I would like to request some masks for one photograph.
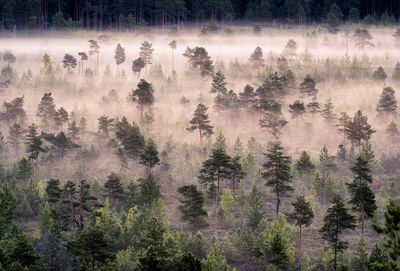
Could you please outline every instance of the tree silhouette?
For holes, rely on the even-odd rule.
[[[132,69],[133,73],[139,73],[139,77],[140,77],[140,73],[141,71],[145,66],[145,61],[141,58],[140,57],[132,61]]]
[[[213,126],[209,125],[210,121],[207,114],[208,107],[203,104],[200,103],[197,107],[194,113],[193,119],[188,122],[192,125],[186,130],[191,131],[193,131],[197,129],[199,130],[200,142],[201,147],[202,145],[202,138],[205,137],[209,137],[214,133],[213,130]]]
[[[138,84],[136,89],[131,91],[129,95],[131,101],[133,102],[137,102],[138,103],[141,114],[142,119],[144,110],[145,107],[150,106],[154,103],[154,95],[153,97],[154,91],[152,85],[142,78]]]
[[[114,57],[117,67],[117,73],[118,75],[119,65],[125,62],[125,48],[123,48],[118,42],[116,49],[115,48],[115,53]]]

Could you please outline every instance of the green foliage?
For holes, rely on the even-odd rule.
[[[313,164],[309,155],[306,151],[303,151],[300,156],[295,165],[295,167],[301,176],[308,175],[312,174],[315,169],[315,165]]]
[[[254,185],[251,192],[248,197],[249,205],[249,211],[247,217],[247,225],[254,230],[255,230],[262,219],[263,219],[264,215],[263,207],[263,203],[261,199],[261,194],[258,190],[258,188]]]
[[[120,180],[120,176],[113,172],[111,172],[111,173],[107,178],[106,182],[104,184],[104,188],[106,192],[108,197],[113,200],[114,210],[117,210],[117,200],[120,200],[124,198],[124,190]]]
[[[180,201],[182,205],[178,207],[182,214],[182,220],[188,222],[193,228],[193,232],[200,228],[208,226],[207,222],[203,218],[207,216],[207,212],[203,208],[204,202],[203,193],[197,190],[197,187],[193,185],[187,185],[183,186],[180,186],[177,191],[185,198]]]
[[[384,88],[380,96],[379,102],[376,109],[378,112],[391,113],[396,113],[397,107],[397,101],[395,97],[395,92],[391,87],[387,87],[385,88]]]
[[[151,207],[152,203],[158,199],[161,195],[159,189],[159,185],[154,181],[154,177],[150,172],[149,174],[145,179],[141,179],[140,182],[140,200],[143,205],[148,205],[146,206]]]
[[[275,195],[277,200],[276,209],[276,214],[278,217],[281,199],[289,196],[290,192],[294,190],[291,184],[292,182],[292,178],[290,170],[291,160],[289,156],[285,156],[283,152],[283,147],[278,143],[274,143],[268,148],[267,153],[264,154],[267,160],[263,165],[263,176],[266,180],[265,185],[271,187],[272,191]]]
[[[158,152],[157,147],[153,140],[150,137],[149,139],[144,147],[144,150],[142,154],[140,154],[140,158],[139,163],[147,167],[148,167],[149,171],[151,171],[151,170],[154,166],[159,164]]]

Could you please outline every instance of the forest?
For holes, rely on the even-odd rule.
[[[0,51],[0,270],[162,271],[227,271],[264,270],[343,271],[400,271],[400,133],[397,100],[400,83],[400,31],[393,16],[393,26],[344,20],[339,6],[332,3],[327,20],[317,25],[307,24],[264,25],[258,22],[240,26],[210,20],[189,28],[168,24],[127,31],[103,30],[50,31],[39,35],[1,33]],[[271,1],[278,17],[278,1]],[[69,2],[61,0],[57,3],[64,9]],[[376,1],[376,10],[384,1]],[[44,1],[50,6],[56,2]]]
[[[205,21],[241,25],[256,21],[265,25],[283,24],[289,26],[309,24],[348,22],[361,22],[365,24],[372,24],[393,25],[400,19],[400,2],[395,0],[202,0],[64,0],[0,0],[0,30],[29,33],[65,29],[71,30],[75,29],[98,30],[132,31],[151,26],[162,26],[163,29],[175,26],[182,28],[194,25],[198,26]]]

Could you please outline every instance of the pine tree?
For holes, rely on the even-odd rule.
[[[264,217],[263,204],[261,197],[261,194],[258,189],[257,186],[253,185],[252,189],[248,197],[249,206],[249,210],[247,216],[247,225],[253,230],[255,230],[260,222],[263,218]]]
[[[198,229],[208,226],[207,222],[203,218],[207,216],[207,212],[203,208],[204,202],[203,193],[197,190],[197,187],[194,185],[185,185],[179,187],[177,191],[179,193],[185,198],[180,201],[182,205],[178,207],[182,214],[182,220],[188,222],[193,228],[194,233]]]
[[[303,82],[301,83],[299,88],[301,94],[306,95],[307,95],[309,99],[311,96],[314,97],[317,95],[318,90],[315,88],[316,84],[312,77],[310,75],[306,75]]]
[[[310,202],[306,201],[304,197],[305,196],[298,196],[294,202],[292,202],[293,208],[294,208],[293,212],[288,214],[289,218],[294,220],[295,224],[299,227],[299,241],[298,248],[299,252],[298,257],[300,269],[301,269],[302,263],[302,227],[309,227],[311,224],[314,217],[314,215]]]
[[[395,46],[398,47],[400,47],[400,29],[398,28],[397,28],[394,34],[393,34]]]
[[[139,57],[139,58],[136,59],[132,61],[132,69],[133,73],[139,73],[139,78],[140,76],[140,71],[145,67],[145,63],[143,59]]]
[[[386,134],[387,133],[390,140],[391,140],[392,144],[394,144],[399,141],[398,140],[400,136],[400,132],[397,127],[396,123],[393,120],[388,126],[386,130]]]
[[[35,161],[37,163],[38,158],[40,153],[45,151],[42,146],[43,142],[40,136],[38,136],[37,127],[33,122],[28,128],[28,133],[26,136],[27,140],[26,145],[27,143],[27,153],[29,153],[29,154],[28,158]]]
[[[24,100],[24,96],[20,97],[17,97],[11,101],[10,102],[4,101],[3,104],[3,108],[5,109],[0,112],[0,121],[4,121],[8,124],[15,122],[21,125],[23,125],[25,121],[26,117],[26,114],[24,108],[23,110]]]
[[[190,121],[191,126],[186,130],[191,131],[193,131],[197,129],[199,130],[200,140],[200,144],[202,147],[202,138],[205,137],[209,137],[214,133],[213,130],[213,126],[209,125],[210,121],[207,114],[208,107],[203,104],[200,103],[197,107],[194,113],[194,117]]]
[[[309,154],[305,151],[303,151],[300,156],[295,165],[295,167],[299,173],[300,177],[304,176],[305,175],[310,175],[315,170],[315,166],[312,162]]]
[[[56,179],[50,179],[47,183],[46,190],[47,200],[49,203],[52,208],[61,198],[62,192],[62,190],[60,180]]]
[[[331,205],[327,210],[323,220],[324,223],[320,231],[323,235],[323,239],[325,239],[331,246],[334,251],[334,271],[338,270],[337,269],[337,257],[343,250],[347,248],[347,242],[340,239],[340,236],[344,230],[349,229],[355,229],[355,219],[352,215],[348,213],[348,210],[344,204],[343,199],[339,195],[335,195],[331,201]]]
[[[60,107],[56,112],[55,119],[57,127],[58,126],[59,126],[61,131],[63,130],[63,124],[67,122],[69,118],[69,117],[68,113],[64,107]]]
[[[323,204],[326,205],[326,183],[332,170],[336,170],[336,165],[334,162],[334,157],[330,155],[326,146],[325,144],[323,148],[321,151],[319,158],[320,161],[319,168],[321,172],[323,185]]]
[[[9,144],[13,147],[17,156],[19,155],[20,146],[22,139],[23,141],[25,131],[20,124],[19,124],[15,122],[10,128],[9,131],[9,135],[8,140]]]
[[[97,41],[92,39],[88,41],[90,43],[89,48],[90,46],[89,55],[97,54],[96,55],[97,59],[96,60],[96,73],[98,73],[99,67],[99,53],[100,47],[97,42]]]
[[[202,184],[208,185],[209,190],[214,197],[215,188],[217,189],[215,197],[217,207],[219,207],[220,197],[220,181],[223,179],[227,179],[231,177],[231,157],[227,154],[225,145],[223,146],[224,143],[218,146],[217,144],[211,151],[211,154],[209,158],[202,163],[202,167],[200,170],[199,182]],[[217,180],[217,186],[214,184]]]
[[[372,78],[375,80],[385,80],[387,77],[387,75],[384,70],[380,65],[374,72],[373,71]]]
[[[45,93],[42,98],[40,103],[38,107],[37,113],[36,115],[42,119],[42,123],[45,128],[49,128],[49,125],[54,124],[52,123],[56,118],[56,108],[51,93]]]
[[[253,68],[257,70],[263,67],[265,61],[263,57],[263,52],[261,48],[260,47],[256,47],[254,51],[251,55],[249,59],[250,64],[254,67]]]
[[[323,108],[321,112],[321,114],[326,122],[329,123],[334,123],[332,122],[336,119],[336,115],[333,110],[334,110],[334,106],[330,98],[329,98],[323,106]]]
[[[352,260],[352,264],[353,270],[358,271],[370,270],[368,267],[368,259],[369,257],[364,240],[365,239],[361,238],[356,248],[353,259]]]
[[[0,236],[3,236],[4,232],[8,230],[11,225],[16,218],[15,214],[15,210],[17,206],[17,201],[12,190],[12,189],[8,183],[4,183],[0,191]]]
[[[77,125],[75,120],[71,121],[73,122],[68,123],[68,136],[70,136],[72,140],[72,141],[76,142],[77,138],[78,140],[79,134],[79,129]]]
[[[218,71],[218,72],[214,74],[213,79],[211,91],[211,93],[216,93],[219,95],[226,94],[227,92],[226,86],[225,77],[222,72]]]
[[[125,48],[123,48],[118,42],[116,49],[115,48],[115,53],[114,57],[117,67],[117,75],[118,73],[119,65],[125,62]]]
[[[239,93],[239,104],[244,107],[247,108],[251,108],[255,106],[256,100],[256,94],[253,87],[249,85],[246,85],[243,91]]]
[[[328,14],[327,15],[327,25],[328,31],[334,34],[335,34],[339,31],[339,27],[342,21],[341,22],[343,15],[341,8],[335,3],[333,3],[330,8],[330,10]]]
[[[271,187],[274,194],[275,194],[277,202],[276,205],[276,215],[278,218],[281,201],[284,197],[288,197],[290,192],[294,190],[291,185],[292,181],[292,178],[290,170],[291,160],[289,156],[285,156],[283,152],[283,147],[278,143],[273,143],[264,154],[267,160],[263,165],[263,176],[266,180],[265,185]]]
[[[398,62],[397,62],[394,70],[392,75],[392,79],[395,81],[400,81],[400,63]]]
[[[296,121],[298,121],[299,116],[300,116],[305,112],[305,108],[304,103],[298,100],[297,100],[292,103],[294,104],[289,104],[289,111],[292,115],[292,118],[296,118]]]
[[[242,179],[243,179],[246,174],[242,168],[242,165],[240,161],[242,156],[236,155],[232,157],[231,164],[231,170],[232,188],[232,194],[236,193],[235,192],[236,183]]]
[[[172,67],[172,71],[174,71],[174,49],[175,51],[177,47],[177,43],[176,40],[172,40],[168,45],[171,49],[171,57]]]
[[[206,49],[202,47],[198,47],[192,48],[188,47],[183,55],[189,59],[189,62],[193,69],[198,69],[199,67],[202,77],[208,76],[212,76],[214,73],[214,69],[212,61]]]
[[[289,39],[285,46],[285,47],[282,53],[284,55],[287,57],[295,57],[296,55],[297,48],[297,44],[295,40],[293,39]]]
[[[147,167],[148,167],[148,171],[151,172],[151,171],[154,166],[159,164],[158,152],[157,147],[153,140],[150,137],[149,139],[144,147],[144,151],[143,152],[140,156],[140,160],[139,163]]]
[[[154,180],[152,173],[149,173],[149,174],[146,178],[141,180],[140,185],[140,201],[149,208],[150,208],[154,201],[155,201],[161,196],[159,188],[159,186]]]
[[[370,174],[370,172],[368,160],[364,159],[362,156],[358,156],[355,161],[354,165],[351,169],[355,176],[353,182],[347,184],[349,192],[351,196],[350,203],[354,212],[360,212],[361,228],[362,235],[364,235],[364,224],[365,218],[372,218],[377,208],[375,201],[375,196],[368,184],[372,183],[372,177]]]
[[[98,130],[99,134],[102,134],[108,137],[109,135],[110,130],[111,130],[114,119],[110,119],[108,116],[104,115],[98,118]]]
[[[77,61],[75,57],[69,54],[65,54],[64,57],[63,61],[63,65],[64,69],[67,69],[68,73],[71,73],[71,69],[75,69],[77,65]]]
[[[82,73],[85,71],[84,66],[84,61],[87,61],[88,59],[88,55],[84,52],[79,52],[78,55],[80,56],[79,71],[79,75],[82,71]]]
[[[355,46],[361,49],[362,50],[367,46],[375,47],[374,46],[374,45],[369,41],[373,39],[367,29],[361,29],[357,28],[354,32],[353,35],[353,39],[355,43]]]
[[[395,92],[391,87],[387,87],[385,88],[384,88],[380,96],[379,102],[376,109],[378,112],[391,113],[395,114],[397,109],[397,101],[395,97]]]
[[[370,262],[371,270],[385,270],[394,271],[400,268],[399,260],[400,256],[400,240],[396,237],[399,236],[400,230],[398,225],[400,224],[400,200],[389,199],[389,203],[386,207],[384,214],[384,225],[382,226],[376,224],[372,224],[374,229],[378,234],[383,234],[384,238],[382,242],[382,247],[376,246],[372,252],[371,251]]]
[[[152,86],[153,85],[149,83],[145,80],[143,79],[142,78],[138,84],[136,89],[131,91],[129,95],[131,101],[133,102],[137,102],[139,106],[141,114],[142,118],[143,116],[144,107],[149,106],[151,106],[154,102],[154,90]]]
[[[359,109],[351,121],[350,120],[346,129],[347,138],[351,141],[353,145],[355,141],[358,145],[359,151],[360,154],[361,152],[361,146],[362,141],[369,140],[372,134],[376,132],[376,131],[372,129],[370,124],[368,124],[368,117],[363,115],[361,111]]]
[[[111,174],[107,176],[107,180],[104,184],[104,188],[108,196],[112,201],[113,199],[114,210],[117,211],[117,200],[119,200],[123,199],[124,195],[124,190],[122,185],[120,181],[120,176],[113,172],[111,172]]]
[[[278,140],[281,133],[281,129],[289,123],[284,118],[279,116],[278,114],[266,112],[263,117],[263,118],[259,120],[259,124],[261,128],[265,128],[268,129],[275,139]]]
[[[140,51],[139,55],[140,57],[144,62],[146,66],[146,70],[147,69],[147,65],[152,64],[152,55],[154,50],[152,47],[152,43],[147,42],[149,41],[143,41],[140,47]]]
[[[351,120],[350,116],[346,113],[345,112],[341,112],[341,116],[338,120],[338,124],[336,124],[336,127],[338,127],[337,131],[339,132],[337,133],[343,133],[343,145],[345,148],[345,143],[347,127]]]

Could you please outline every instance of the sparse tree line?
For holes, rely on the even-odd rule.
[[[140,123],[132,122],[126,117],[118,118],[106,115],[97,116],[97,131],[88,130],[87,119],[56,105],[52,92],[45,92],[36,108],[37,123],[30,123],[24,108],[25,95],[4,102],[0,114],[0,120],[8,133],[0,134],[1,167],[0,178],[0,270],[236,270],[295,270],[399,270],[399,235],[400,205],[396,189],[399,155],[376,160],[370,139],[377,131],[369,124],[367,116],[359,109],[352,117],[345,112],[336,115],[333,101],[329,99],[322,104],[317,100],[321,89],[314,73],[298,79],[290,67],[298,59],[296,42],[290,38],[280,56],[271,55],[265,60],[261,47],[255,49],[244,66],[260,76],[259,84],[249,82],[239,94],[227,89],[231,71],[223,70],[213,61],[204,47],[187,47],[183,54],[192,72],[203,80],[210,79],[210,91],[216,116],[209,116],[210,107],[201,102],[184,125],[186,134],[195,133],[200,143],[190,147],[181,147],[171,139],[161,149],[144,129],[154,121],[152,111],[159,93],[155,91],[150,76],[140,76],[142,69],[151,69],[153,49],[150,42],[142,42],[138,59],[132,60],[132,73],[139,73],[139,81],[126,99],[137,106]],[[282,139],[289,124],[298,127],[303,119],[323,119],[331,131],[336,131],[340,143],[336,153],[322,145],[319,155],[314,157],[304,150],[296,161],[288,154]],[[251,136],[245,149],[239,137],[231,147],[223,134],[216,129],[219,115],[228,115],[233,118],[243,115],[252,116],[262,129],[270,134],[265,137],[266,149]],[[86,79],[100,74],[99,55],[102,49],[96,40],[89,40],[89,52],[79,52],[79,61],[71,54],[65,54],[62,64],[67,74],[73,74],[75,69]],[[366,80],[378,82],[387,80],[386,72],[379,66],[373,73],[368,59],[359,60],[355,57],[352,61],[346,58],[341,63],[325,58],[322,73],[328,74],[340,66],[343,74],[352,73]],[[400,133],[396,125],[397,105],[394,88],[385,85],[376,103],[377,116],[391,119],[385,131],[392,145],[398,147]],[[18,82],[32,86],[33,75],[28,71],[19,78],[11,66],[17,58],[9,50],[1,55],[7,66],[1,71],[2,89],[7,92]],[[48,54],[43,57],[37,88],[45,90],[55,82],[59,73]],[[101,182],[88,174],[83,165],[100,160],[108,174],[102,176]],[[357,28],[354,33],[355,45],[361,48],[372,45],[370,35]],[[117,44],[114,57],[118,76],[124,76],[120,66],[126,60],[124,46]],[[194,171],[195,181],[184,180],[172,193],[168,188],[185,171]],[[316,255],[308,255],[303,242],[310,242],[311,234],[323,249]],[[118,162],[118,170],[110,171],[103,153],[111,153]],[[58,165],[70,159],[81,161],[83,166],[77,169]],[[46,178],[64,167],[69,173],[65,179]],[[396,64],[390,83],[400,80],[400,64]],[[394,186],[388,193],[380,191],[377,183],[386,186],[390,183]],[[357,238],[358,246],[349,250],[349,237]],[[172,52],[171,65],[178,42],[173,41],[168,44]],[[96,57],[93,71],[86,62],[89,57]],[[33,221],[35,230],[28,232],[25,223]],[[343,76],[336,75],[334,80],[344,83]],[[285,120],[285,111],[291,115],[291,120]],[[177,210],[167,210],[166,205],[175,206]],[[376,243],[367,246],[363,238]]]

